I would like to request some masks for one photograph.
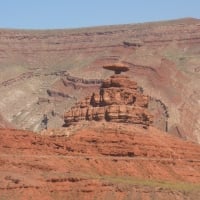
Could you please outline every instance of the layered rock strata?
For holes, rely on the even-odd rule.
[[[61,135],[45,135],[36,134],[31,132],[11,129],[0,129],[0,199],[19,200],[31,199],[34,193],[34,199],[57,200],[67,199],[68,200],[80,199],[89,200],[115,199],[122,200],[134,199],[139,200],[150,200],[154,199],[165,200],[171,199],[182,200],[198,200],[200,195],[200,156],[199,145],[188,141],[184,141],[159,131],[152,127],[144,129],[127,124],[107,123],[107,127],[103,126],[104,122],[89,122],[90,126],[77,130],[67,138],[65,134]],[[63,133],[69,129],[64,128]]]
[[[77,122],[84,120],[92,121],[93,120],[98,121],[102,121],[123,123],[127,123],[136,124],[146,128],[152,123],[152,116],[149,112],[147,108],[148,107],[149,97],[143,94],[142,93],[137,85],[137,83],[131,80],[126,76],[121,74],[125,69],[128,70],[127,67],[120,67],[112,65],[112,69],[104,66],[104,68],[115,71],[115,75],[111,76],[110,78],[103,81],[98,93],[94,93],[90,96],[79,102],[67,112],[64,115],[65,126],[68,126]]]

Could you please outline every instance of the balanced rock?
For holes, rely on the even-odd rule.
[[[115,74],[120,74],[121,72],[125,72],[129,70],[129,68],[128,67],[121,63],[115,63],[117,64],[107,65],[103,66],[104,69],[111,70],[115,72]]]
[[[126,68],[120,67],[120,73],[116,73],[116,69],[113,64],[112,68],[104,68],[115,71],[115,75],[112,76],[108,79],[104,80],[100,88],[98,93],[93,93],[90,97],[86,97],[83,101],[79,102],[67,112],[64,115],[65,126],[69,126],[83,120],[93,121],[92,120],[98,121],[102,121],[124,123],[129,123],[138,125],[146,128],[153,122],[152,119],[153,119],[147,108],[148,107],[149,97],[143,94],[142,93],[137,85],[137,83],[131,80],[127,76],[119,74],[123,71],[129,70]]]

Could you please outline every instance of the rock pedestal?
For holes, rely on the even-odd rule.
[[[147,108],[148,107],[149,97],[143,94],[139,89],[136,82],[130,80],[127,76],[120,74],[122,71],[126,71],[129,69],[121,66],[116,68],[112,65],[112,70],[110,67],[109,70],[115,71],[115,75],[112,76],[108,79],[104,80],[98,92],[99,93],[94,93],[90,96],[79,102],[67,112],[64,115],[65,126],[69,126],[83,120],[92,121],[90,120],[101,121],[124,123],[129,123],[138,125],[147,128],[152,122],[152,116],[149,112]]]

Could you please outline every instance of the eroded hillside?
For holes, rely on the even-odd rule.
[[[0,93],[1,97],[0,106],[0,113],[5,119],[15,125],[16,127],[38,131],[44,128],[42,122],[45,114],[48,116],[48,127],[59,127],[63,125],[63,110],[68,110],[77,101],[83,98],[99,87],[102,79],[108,77],[111,73],[104,71],[101,67],[102,65],[119,61],[129,66],[130,70],[127,74],[132,78],[137,81],[147,94],[151,96],[154,100],[151,105],[151,109],[159,116],[168,115],[168,123],[167,130],[172,133],[184,138],[200,142],[200,117],[199,115],[200,107],[199,103],[200,95],[199,87],[200,83],[200,55],[200,21],[195,19],[183,19],[171,21],[152,23],[101,27],[67,30],[28,31],[24,30],[0,30]],[[159,126],[163,131],[163,123],[161,119]]]
[[[199,145],[170,136],[151,127],[147,129],[138,128],[132,125],[126,125],[109,123],[106,127],[103,123],[97,122],[91,122],[78,130],[74,131],[72,135],[66,135],[64,129],[59,132],[58,130],[53,134],[50,132],[44,132],[43,136],[26,131],[0,129],[0,197],[3,199],[13,199],[17,200],[34,198],[39,199],[100,199],[133,199],[133,198],[146,200],[155,199],[163,200],[172,198],[178,200],[187,199],[189,200],[198,199],[200,192],[200,188],[199,184],[200,178],[200,156]]]

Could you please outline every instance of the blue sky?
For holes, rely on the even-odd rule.
[[[34,29],[43,29],[66,28],[70,28],[94,26],[105,25],[135,23],[154,21],[164,20],[188,17],[200,18],[200,0],[0,0],[0,28],[11,28]]]

